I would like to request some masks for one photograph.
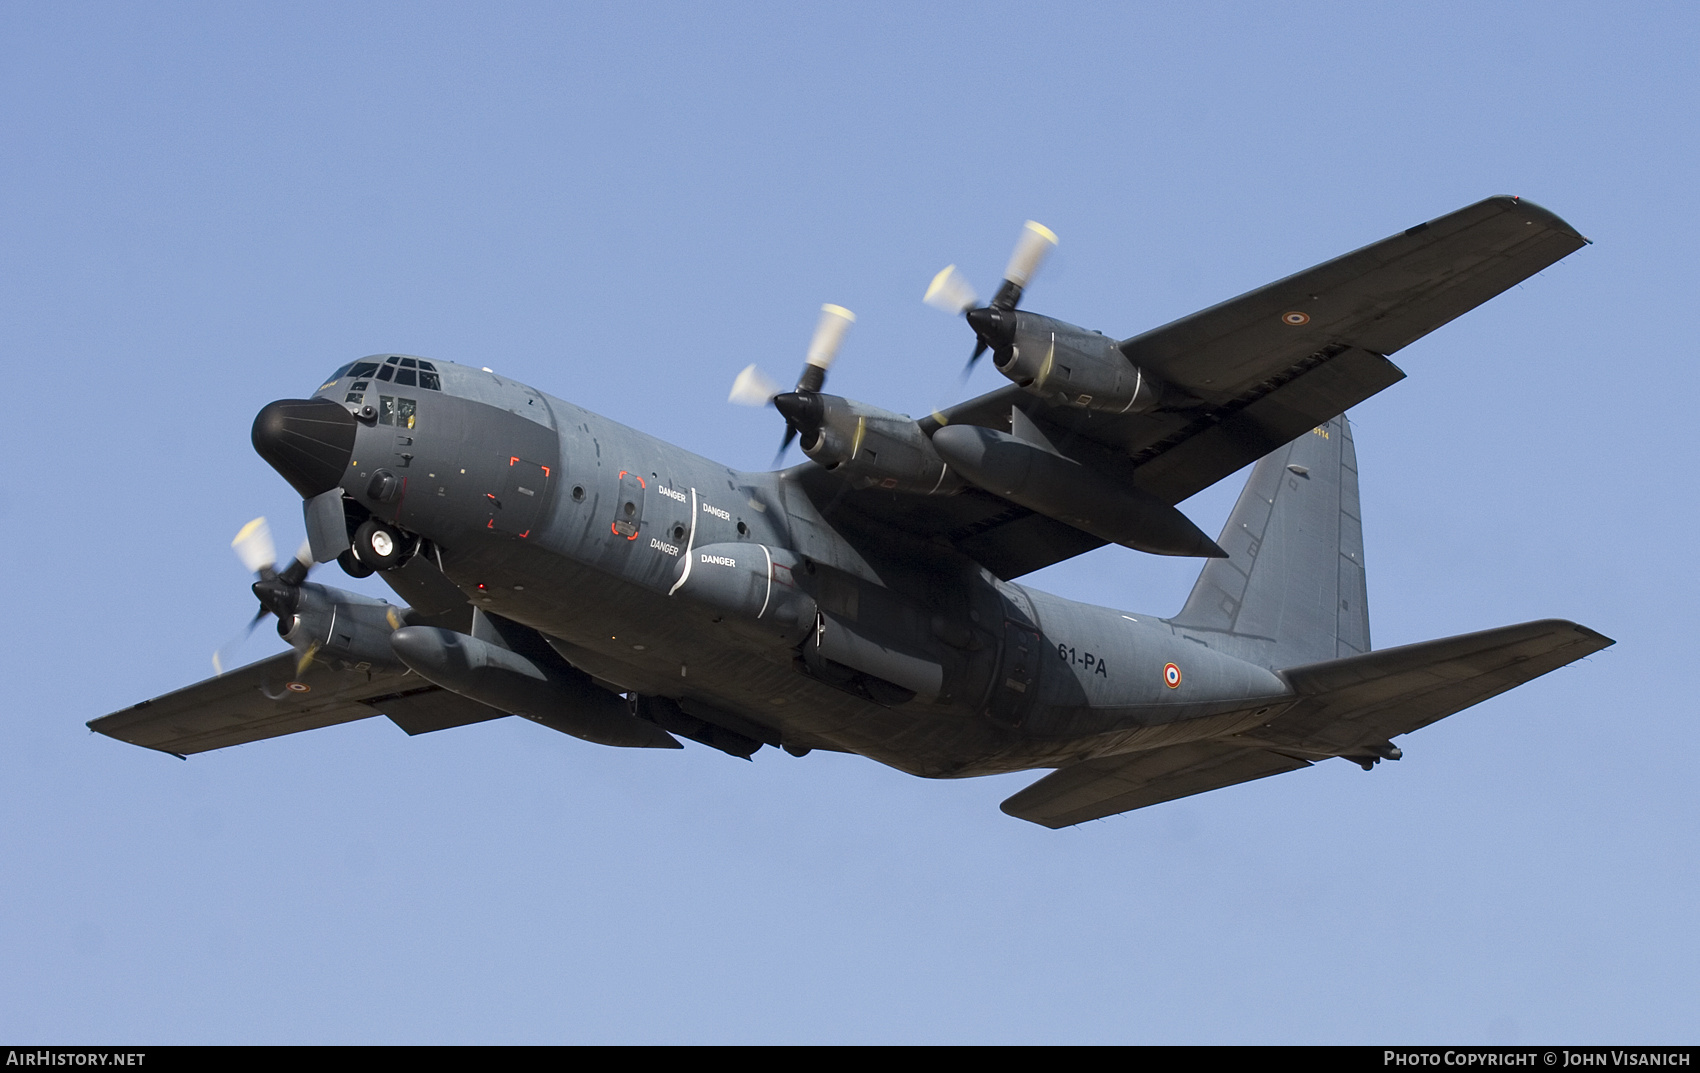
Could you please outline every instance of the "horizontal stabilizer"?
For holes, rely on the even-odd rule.
[[[1612,639],[1567,620],[1543,620],[1301,666],[1281,672],[1298,695],[1298,700],[1265,728],[1227,740],[1186,743],[1143,752],[1088,761],[1056,771],[1004,801],[1001,807],[1008,814],[1054,829],[1305,767],[1322,758],[1375,752],[1370,747],[1418,729],[1613,644]]]
[[[1249,735],[1264,744],[1305,754],[1344,755],[1416,730],[1614,644],[1614,640],[1572,622],[1554,618],[1414,644],[1287,669],[1281,673],[1301,699],[1267,727]]]
[[[1310,766],[1310,762],[1261,748],[1209,741],[1180,744],[1143,752],[1088,761],[1058,770],[1005,800],[1000,807],[1006,814],[1055,829]]]

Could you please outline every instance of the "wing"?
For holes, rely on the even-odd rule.
[[[1309,761],[1265,749],[1221,742],[1193,742],[1127,755],[1088,761],[1056,771],[1002,802],[1001,809],[1009,815],[1052,828],[1060,828],[1183,797],[1311,766]]]
[[[318,662],[296,675],[296,654],[287,652],[89,722],[91,729],[119,740],[180,756],[386,714],[411,735],[499,717],[506,714],[433,686],[413,674],[396,671],[343,670]]]
[[[1132,362],[1195,400],[1187,406],[1141,414],[1108,414],[1050,404],[1012,385],[923,419],[929,433],[945,423],[967,423],[1009,431],[1011,407],[1019,407],[1063,451],[1174,505],[1396,382],[1405,375],[1385,357],[1580,248],[1587,240],[1556,215],[1519,198],[1495,196],[1121,343],[1119,348]],[[1102,545],[1102,541],[989,495],[957,496],[960,503],[873,491],[842,493],[835,501],[845,512],[860,512],[921,536],[950,543],[1006,580]]]

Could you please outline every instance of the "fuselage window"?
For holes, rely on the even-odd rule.
[[[351,391],[346,395],[345,402],[355,404],[363,402],[363,393],[358,391]]]
[[[419,373],[420,387],[432,390],[441,391],[440,376],[435,372],[425,371],[422,369]]]
[[[396,425],[412,429],[415,425],[416,408],[417,404],[416,400],[404,398],[399,398],[397,402],[396,411]]]
[[[380,396],[379,405],[379,423],[385,425],[396,425],[396,416],[395,399],[388,396]]]

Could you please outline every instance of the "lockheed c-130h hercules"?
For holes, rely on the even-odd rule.
[[[983,304],[954,266],[934,279],[927,302],[963,316],[1010,385],[918,420],[823,392],[825,374],[851,315],[828,305],[795,389],[785,392],[752,366],[737,378],[733,400],[774,406],[810,461],[777,472],[739,472],[481,368],[382,354],[340,367],[311,398],[267,404],[253,424],[253,446],[303,496],[308,546],[280,567],[263,523],[249,526],[234,542],[290,651],[90,722],[102,734],[179,756],[382,714],[413,735],[514,715],[604,746],[678,748],[682,737],[746,759],[763,747],[853,752],[917,775],[944,778],[1054,768],[1002,804],[1005,813],[1055,828],[1343,757],[1366,768],[1402,755],[1394,739],[1614,643],[1572,621],[1538,621],[1378,651],[1370,644],[1356,458],[1345,410],[1404,377],[1387,356],[1579,248],[1587,241],[1556,215],[1514,197],[1493,197],[1172,323],[1119,341],[1018,307],[1053,234],[1029,223],[993,299]],[[1015,578],[1106,544],[1205,560],[1185,607],[1170,618],[1078,603],[1014,583]],[[1255,461],[1224,530],[1213,542],[1174,505]],[[336,560],[357,577],[376,572],[407,602],[403,607],[306,580],[309,565]]]

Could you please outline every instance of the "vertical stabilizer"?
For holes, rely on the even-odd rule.
[[[1274,668],[1360,654],[1370,649],[1357,466],[1349,423],[1342,414],[1258,461],[1217,542],[1230,556],[1207,562],[1182,611],[1171,621],[1176,627]]]

